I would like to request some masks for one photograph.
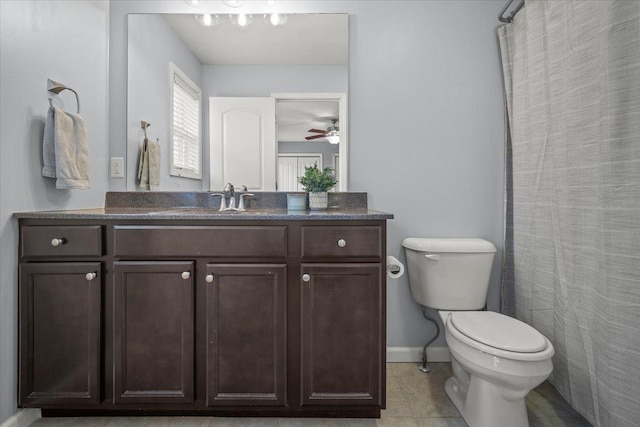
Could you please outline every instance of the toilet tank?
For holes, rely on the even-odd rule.
[[[410,286],[413,298],[420,304],[427,307],[443,310],[479,310],[485,306],[487,297],[491,268],[496,249],[492,243],[482,239],[474,238],[405,238],[402,244],[405,250]]]

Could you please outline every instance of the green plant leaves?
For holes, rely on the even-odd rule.
[[[335,186],[337,182],[332,168],[326,167],[321,170],[318,167],[316,162],[312,167],[305,167],[305,174],[297,180],[298,182],[303,185],[305,192],[326,192]]]

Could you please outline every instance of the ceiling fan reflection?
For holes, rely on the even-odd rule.
[[[318,133],[318,135],[312,135],[304,138],[308,141],[323,138],[327,139],[328,142],[332,144],[339,144],[339,127],[336,127],[337,119],[332,119],[332,126],[328,127],[326,130],[322,130],[313,128],[307,131],[313,133]]]

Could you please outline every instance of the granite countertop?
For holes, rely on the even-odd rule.
[[[182,220],[370,220],[393,219],[392,214],[368,209],[367,193],[355,192],[329,193],[329,208],[325,210],[287,211],[287,194],[283,192],[262,192],[256,193],[246,201],[247,210],[243,212],[232,211],[218,212],[219,201],[213,199],[210,192],[106,192],[104,208],[67,210],[24,212],[14,213],[15,218],[44,219],[86,219],[119,220],[142,219]],[[218,205],[212,205],[216,201]]]
[[[250,208],[245,212],[219,212],[216,208],[186,207],[113,207],[91,209],[48,211],[22,212],[14,213],[14,217],[18,218],[41,219],[91,219],[118,220],[141,219],[184,220],[331,220],[370,220],[393,219],[393,214],[372,210],[367,208],[330,208],[326,210],[312,211],[290,211],[280,208]]]

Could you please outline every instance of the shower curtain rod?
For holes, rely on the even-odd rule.
[[[509,0],[507,3],[500,12],[498,17],[499,21],[506,23],[510,23],[521,8],[524,6],[525,0],[521,0],[517,7],[515,7],[509,16],[505,17],[504,15],[508,8],[513,4],[515,0]]]

